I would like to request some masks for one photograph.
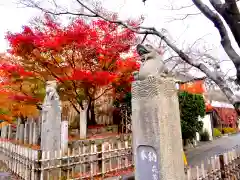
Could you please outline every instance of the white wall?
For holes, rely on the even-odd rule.
[[[212,140],[213,140],[213,138],[212,133],[213,135],[212,130],[211,116],[208,114],[203,118],[199,117],[199,121],[200,119],[203,123],[203,130],[207,130],[209,134],[209,139]]]
[[[234,109],[234,106],[231,104],[217,101],[212,101],[211,104],[213,107],[217,107],[222,108],[220,107],[226,108],[230,108]]]

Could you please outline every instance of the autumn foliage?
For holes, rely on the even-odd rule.
[[[0,58],[0,72],[1,76],[0,91],[1,98],[0,99],[0,119],[7,121],[11,123],[15,117],[21,117],[34,116],[38,115],[37,104],[41,102],[41,98],[39,95],[37,98],[37,93],[34,93],[34,86],[36,86],[37,81],[35,80],[33,81],[35,78],[32,72],[28,72],[23,69],[24,68],[19,65],[13,63],[17,60],[11,56],[7,56],[1,53]]]
[[[66,26],[62,26],[59,22],[53,19],[48,15],[42,21],[37,22],[35,26],[24,26],[22,32],[18,33],[8,33],[6,37],[10,45],[10,53],[15,57],[11,62],[6,64],[2,63],[0,69],[6,78],[3,85],[9,90],[8,84],[11,86],[18,86],[16,91],[11,90],[13,101],[18,102],[38,102],[42,102],[44,83],[47,80],[57,79],[59,83],[58,90],[62,101],[69,101],[78,112],[78,106],[82,107],[82,101],[87,99],[89,111],[95,100],[105,93],[109,91],[116,93],[115,89],[121,87],[123,91],[129,91],[132,78],[132,72],[139,68],[135,55],[131,48],[137,43],[137,38],[131,30],[122,28],[117,25],[99,19],[89,22],[79,18],[75,19]],[[97,93],[100,88],[104,90],[102,94]],[[22,84],[25,84],[26,88],[23,93]],[[139,21],[130,23],[139,23]]]

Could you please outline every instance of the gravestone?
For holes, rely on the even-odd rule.
[[[156,49],[149,45],[138,45],[137,48],[138,53],[141,57],[142,62],[139,72],[135,73],[134,76],[135,80],[132,85],[132,116],[133,148],[135,167],[135,180],[185,180],[183,159],[182,155],[183,151],[182,144],[179,107],[176,85],[175,80],[164,72],[168,70],[166,70],[161,56]]]
[[[46,90],[46,94],[42,107],[42,115],[41,122],[42,120],[41,127],[41,150],[47,151],[51,151],[60,150],[61,144],[61,104],[59,96],[57,93],[56,89],[57,85],[56,81],[47,81]]]

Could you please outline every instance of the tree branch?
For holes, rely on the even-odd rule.
[[[231,30],[232,33],[239,47],[240,47],[240,26],[239,21],[240,23],[240,14],[239,10],[237,6],[236,0],[225,0],[225,1],[224,5],[220,0],[209,0],[212,5],[215,9],[223,18],[226,22]]]
[[[223,22],[218,14],[213,12],[209,7],[200,0],[192,0],[193,2],[200,11],[213,23],[218,30],[221,38],[221,42],[222,46],[229,57],[232,61],[237,71],[237,79],[240,80],[240,57],[236,52],[232,46],[227,30]],[[211,0],[212,2],[215,1],[220,1],[218,0]],[[219,6],[222,4],[216,4]]]

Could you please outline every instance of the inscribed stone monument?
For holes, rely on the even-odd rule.
[[[48,81],[47,83],[46,90],[46,94],[42,108],[42,116],[41,121],[42,119],[41,130],[41,149],[45,151],[51,151],[60,150],[61,144],[60,145],[61,137],[61,105],[60,101],[59,96],[57,93],[56,88],[57,86],[56,81]]]
[[[163,69],[162,64],[156,69],[140,68],[140,73],[136,76],[142,75],[132,84],[132,118],[133,144],[133,148],[135,167],[135,180],[185,180],[184,170],[184,166],[182,156],[182,150],[183,152],[182,144],[179,107],[177,92],[173,78],[163,77],[162,74]],[[147,49],[141,44],[138,48],[138,52],[141,56],[145,56],[150,53],[155,55],[143,59],[150,62],[151,58],[156,58],[157,53],[153,53]],[[144,62],[142,66],[146,65],[148,63]],[[149,67],[154,67],[149,63]],[[152,60],[153,63],[157,63]]]

